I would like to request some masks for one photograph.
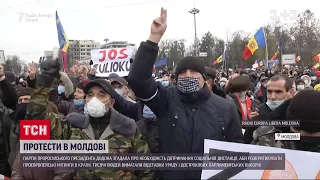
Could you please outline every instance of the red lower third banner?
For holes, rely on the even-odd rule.
[[[21,120],[20,123],[20,140],[50,140],[50,120]]]

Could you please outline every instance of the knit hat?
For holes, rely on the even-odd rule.
[[[22,88],[18,90],[17,95],[18,97],[30,95],[31,96],[33,92],[33,89],[31,88]]]
[[[319,116],[320,106],[319,107],[320,101],[320,93],[319,91],[307,90],[303,90],[296,94],[291,100],[286,112],[286,119],[291,120],[300,120],[300,126],[298,129],[312,133],[316,132],[320,132],[320,120]]]
[[[119,74],[118,76],[116,73],[112,73],[108,75],[110,76],[107,78],[111,79],[114,79],[119,78]]]
[[[217,78],[216,77],[216,71],[211,67],[206,66],[205,69],[207,73],[207,76],[213,79]]]
[[[320,88],[320,84],[318,84],[314,86],[314,90],[318,90]]]
[[[12,83],[16,81],[16,77],[14,73],[9,71],[6,71],[5,74],[7,80]]]
[[[194,57],[188,56],[179,61],[175,71],[176,79],[180,73],[181,74],[184,71],[188,69],[198,72],[202,75],[205,80],[207,74],[205,68],[203,61],[201,59]]]

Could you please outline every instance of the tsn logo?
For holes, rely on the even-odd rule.
[[[20,140],[50,140],[50,120],[21,120],[20,123]]]

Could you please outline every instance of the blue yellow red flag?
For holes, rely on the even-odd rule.
[[[222,55],[218,57],[213,63],[213,65],[217,64],[222,62]]]
[[[59,48],[61,53],[63,57],[63,67],[66,71],[67,67],[67,52],[69,45],[69,41],[64,30],[58,15],[57,10],[56,12],[56,23],[58,36],[59,44]]]
[[[257,33],[253,36],[252,36],[248,43],[248,44],[245,49],[243,53],[243,57],[246,61],[250,56],[252,56],[255,51],[260,48],[267,45],[266,44],[266,43],[264,31],[262,27],[256,32]]]

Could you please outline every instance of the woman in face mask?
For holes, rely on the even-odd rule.
[[[304,81],[305,87],[305,89],[309,89],[307,90],[313,89],[311,86],[311,78],[307,75],[303,75],[302,77],[301,75],[301,79]]]
[[[220,88],[224,89],[227,81],[227,78],[223,77],[222,76],[219,80],[219,84]]]
[[[296,85],[296,89],[298,92],[304,90],[305,88],[305,83],[302,79],[298,79],[295,83]]]
[[[161,86],[168,87],[171,83],[170,76],[165,75],[162,79],[161,84],[163,85]]]

